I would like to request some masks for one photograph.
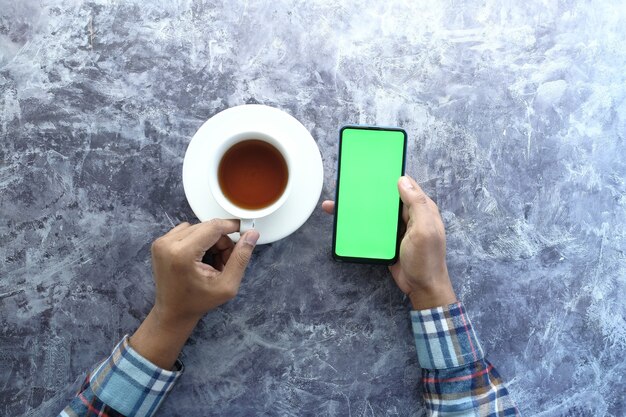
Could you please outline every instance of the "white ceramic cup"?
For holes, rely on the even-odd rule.
[[[209,175],[209,187],[213,196],[218,204],[228,213],[234,217],[240,219],[240,228],[239,233],[242,234],[255,227],[255,220],[269,215],[274,212],[284,204],[288,197],[292,186],[292,159],[286,147],[273,137],[262,132],[254,131],[247,131],[238,133],[222,139],[216,138],[211,139],[218,141],[210,157],[209,166],[211,171]],[[218,177],[218,171],[219,165],[225,153],[233,146],[238,143],[253,139],[260,140],[270,144],[280,152],[286,162],[288,170],[288,177],[286,186],[282,194],[275,202],[270,205],[260,209],[252,210],[240,207],[236,205],[225,196],[220,187]]]

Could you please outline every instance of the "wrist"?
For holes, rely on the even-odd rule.
[[[148,316],[152,316],[153,320],[160,330],[172,334],[187,334],[188,337],[197,324],[201,317],[197,317],[193,315],[188,315],[176,314],[161,306],[157,302],[151,310]]]
[[[168,315],[155,306],[141,324],[135,333],[129,338],[129,343],[132,348],[143,357],[157,366],[164,369],[172,369],[173,366],[185,343],[191,334],[198,321],[191,318],[183,320],[179,318],[175,319]]]
[[[446,273],[446,277],[436,280],[425,285],[421,285],[408,293],[408,296],[414,310],[422,310],[442,306],[446,306],[457,301],[456,295],[449,279]]]

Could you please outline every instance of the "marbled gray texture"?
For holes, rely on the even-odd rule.
[[[310,130],[321,150],[325,168],[324,198],[333,197],[338,127],[346,123],[400,125],[409,132],[408,170],[439,203],[447,227],[450,271],[459,296],[464,300],[491,361],[498,367],[525,416],[626,416],[625,196],[626,164],[626,8],[624,1],[520,1],[370,2],[364,0],[276,1],[19,1],[0,0],[0,415],[55,415],[67,402],[90,367],[106,355],[121,336],[134,330],[151,306],[153,295],[149,256],[149,243],[176,222],[195,219],[186,203],[181,182],[182,157],[192,135],[205,120],[222,109],[244,103],[263,103],[289,111]],[[418,375],[406,301],[383,268],[336,264],[330,260],[331,219],[317,211],[301,229],[285,240],[258,249],[237,299],[205,317],[183,352],[186,373],[165,404],[160,415],[196,416],[307,415],[350,416],[422,416]]]

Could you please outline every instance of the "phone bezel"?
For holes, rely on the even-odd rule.
[[[335,196],[335,212],[333,224],[332,249],[332,255],[335,261],[342,262],[391,265],[398,260],[401,237],[400,232],[402,208],[402,202],[399,197],[398,212],[398,225],[396,235],[396,248],[394,257],[390,259],[358,257],[350,257],[338,255],[336,251],[337,218],[336,214],[339,210],[340,174],[343,132],[347,129],[387,131],[393,131],[402,132],[403,136],[403,149],[401,175],[404,175],[405,171],[407,144],[407,134],[404,129],[396,127],[373,126],[361,125],[346,125],[340,128],[339,135],[337,167],[337,178]]]

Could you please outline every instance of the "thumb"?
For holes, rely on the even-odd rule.
[[[428,198],[424,192],[414,179],[408,176],[401,176],[398,182],[398,186],[400,197],[403,203],[407,208],[410,215],[427,209]]]
[[[251,230],[243,234],[235,246],[226,264],[225,265],[222,273],[224,277],[231,285],[235,285],[238,288],[257,242],[260,235],[257,230]]]

